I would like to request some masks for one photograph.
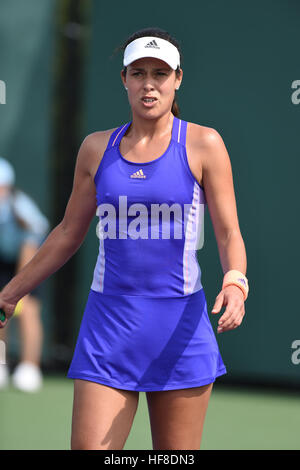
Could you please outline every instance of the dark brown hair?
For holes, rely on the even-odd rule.
[[[120,51],[124,51],[128,44],[136,39],[147,36],[151,36],[160,38],[168,41],[174,45],[178,49],[180,56],[180,64],[182,64],[183,60],[181,49],[179,42],[166,31],[162,29],[155,27],[149,27],[140,30],[132,34],[120,47],[116,49],[116,52]],[[180,111],[179,105],[176,100],[176,89],[175,91],[175,96],[172,105],[171,112],[177,117],[179,117]],[[180,70],[179,65],[175,71],[177,76],[179,76]],[[123,67],[122,73],[126,76],[127,67]]]

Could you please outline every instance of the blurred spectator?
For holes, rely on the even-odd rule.
[[[49,222],[31,198],[23,192],[15,187],[15,173],[11,164],[6,160],[0,157],[0,291],[14,276],[34,255],[45,239],[49,228]],[[18,319],[20,340],[20,360],[12,375],[12,384],[17,388],[24,391],[38,391],[42,385],[42,374],[40,366],[43,335],[43,329],[41,319],[41,285],[18,302],[14,315]],[[0,368],[0,388],[5,387],[9,382],[9,367],[3,364]],[[7,328],[0,330],[0,339],[6,342]]]

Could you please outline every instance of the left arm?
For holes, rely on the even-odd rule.
[[[33,240],[29,240],[27,241],[25,240],[20,249],[19,257],[17,262],[16,269],[16,274],[32,259],[38,250],[39,246],[37,242],[36,244]],[[19,307],[19,309],[23,309],[24,304],[30,296],[30,294],[26,294],[22,299],[21,298],[19,304],[17,304],[16,311],[17,312]]]
[[[246,275],[247,262],[244,242],[240,230],[238,219],[231,164],[229,156],[221,136],[214,128],[206,128],[205,135],[202,134],[202,162],[203,184],[208,207],[216,238],[220,259],[224,274],[231,269],[235,269]],[[230,285],[220,291],[216,299],[213,310],[214,313],[218,313],[224,304],[227,306],[225,311],[218,321],[218,332],[221,332],[233,329],[240,325],[245,313],[243,292],[240,288],[234,285]]]

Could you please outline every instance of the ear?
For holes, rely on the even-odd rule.
[[[180,69],[180,74],[178,78],[176,75],[176,89],[180,89],[179,88],[182,82],[183,76],[183,71],[184,70]]]
[[[126,88],[126,79],[123,72],[123,68],[120,73],[122,82],[123,82],[123,84]]]

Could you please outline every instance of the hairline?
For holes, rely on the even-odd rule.
[[[159,67],[152,67],[152,69],[157,70],[174,70],[169,66],[170,67],[166,66],[163,66]],[[132,67],[130,63],[128,66],[129,67],[130,65],[130,69],[135,70],[145,70],[145,68],[143,67],[133,66]]]

